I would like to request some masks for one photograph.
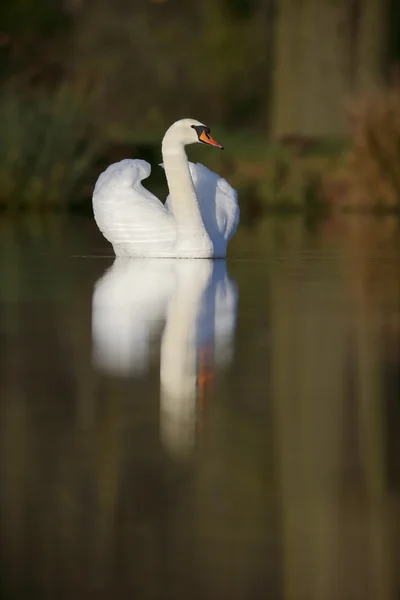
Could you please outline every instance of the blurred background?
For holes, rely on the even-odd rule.
[[[88,207],[94,180],[103,166],[128,155],[158,160],[161,137],[172,122],[187,115],[206,123],[221,137],[228,152],[221,156],[211,152],[208,160],[246,196],[242,218],[250,221],[263,211],[308,210],[313,213],[330,206],[360,207],[396,205],[400,184],[397,174],[399,122],[398,66],[400,58],[400,10],[395,0],[205,0],[201,2],[178,0],[3,0],[0,10],[0,156],[0,203],[11,210],[24,206],[43,208]],[[163,186],[163,177],[156,168],[150,185]]]
[[[396,600],[400,592],[400,232],[400,3],[391,0],[4,0],[0,4],[0,539],[0,591],[6,599],[83,598],[337,600]],[[167,194],[160,153],[161,136],[173,121],[188,116],[206,123],[226,149],[220,153],[200,145],[188,149],[189,156],[219,173],[238,189],[242,220],[228,250],[227,262],[168,263],[120,265],[92,219],[91,194],[98,175],[108,164],[126,157],[147,159],[154,169],[146,185],[164,199]]]

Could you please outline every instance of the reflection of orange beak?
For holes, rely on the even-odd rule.
[[[203,131],[199,137],[200,140],[205,143],[212,146],[216,147],[220,149],[223,149],[223,146],[216,141],[208,134],[204,131]]]
[[[210,393],[210,389],[212,385],[214,376],[214,348],[212,346],[201,348],[199,354],[198,377],[198,396],[200,411],[204,408],[207,397]]]

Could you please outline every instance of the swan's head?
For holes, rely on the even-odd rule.
[[[180,143],[184,145],[200,142],[223,150],[223,146],[213,139],[210,133],[210,128],[197,120],[186,118],[175,122],[167,131],[164,138],[164,142],[171,142]]]

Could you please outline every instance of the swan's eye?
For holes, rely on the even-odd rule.
[[[210,132],[210,128],[207,127],[202,125],[191,125],[191,129],[192,127],[196,132],[198,136],[199,140],[201,140],[201,136],[206,136],[206,138],[211,139]]]

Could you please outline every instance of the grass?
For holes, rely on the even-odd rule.
[[[58,209],[65,208],[77,198],[89,169],[101,149],[102,143],[88,119],[87,98],[68,85],[63,85],[52,93],[10,89],[3,89],[0,94],[0,121],[2,125],[0,129],[0,204],[10,210],[25,208],[37,210],[45,208]]]

